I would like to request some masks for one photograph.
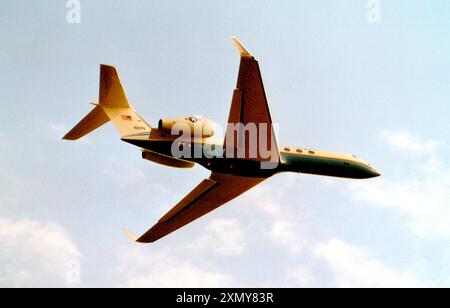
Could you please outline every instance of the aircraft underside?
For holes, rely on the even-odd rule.
[[[270,164],[265,164],[263,169],[260,161],[241,158],[228,158],[220,143],[212,145],[209,143],[182,142],[186,156],[180,157],[173,157],[173,147],[177,145],[179,150],[180,145],[175,143],[172,139],[164,140],[149,140],[148,136],[139,138],[122,138],[122,140],[158,155],[161,155],[172,160],[189,162],[198,164],[211,171],[219,173],[247,177],[267,178],[282,172],[289,172],[347,178],[362,179],[378,176],[378,173],[365,163],[355,161],[354,157],[350,157],[346,159],[334,157],[324,157],[320,151],[302,151],[302,153],[286,151],[280,151],[280,163]]]

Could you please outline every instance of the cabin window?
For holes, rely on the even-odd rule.
[[[309,154],[310,154],[314,155],[315,153],[315,152],[311,150],[310,152],[309,150]]]
[[[303,153],[303,150],[299,149],[297,149],[297,153]]]
[[[292,149],[285,147],[287,148],[284,148],[285,151],[290,152],[291,150]]]

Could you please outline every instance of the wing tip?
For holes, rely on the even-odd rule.
[[[134,242],[138,242],[138,237],[137,237],[127,229],[125,228],[122,229],[122,230],[125,235],[131,240]]]
[[[154,242],[160,238],[157,238],[146,236],[145,235],[141,237],[140,238],[136,236],[126,228],[123,228],[122,230],[125,235],[132,241],[136,243],[145,244],[149,244]]]
[[[233,36],[231,38],[234,44],[238,50],[239,54],[240,52],[241,57],[253,58],[253,56],[244,46],[239,40],[237,37]]]
[[[66,141],[74,141],[79,140],[74,138],[73,138],[68,135],[65,135],[65,136],[61,138],[61,140]]]
[[[80,137],[82,136],[78,136],[74,128],[72,130],[62,137],[62,140],[67,141],[76,141],[82,138]]]

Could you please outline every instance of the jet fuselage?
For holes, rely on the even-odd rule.
[[[261,168],[261,162],[255,160],[240,158],[228,158],[223,150],[223,144],[219,143],[213,143],[209,141],[188,141],[178,142],[170,137],[162,139],[160,135],[155,139],[151,139],[151,135],[145,134],[125,137],[122,140],[151,152],[167,157],[198,164],[213,172],[250,177],[269,177],[278,173],[288,172],[356,179],[366,179],[376,177],[381,174],[367,163],[353,155],[291,147],[280,147],[280,162],[268,168]],[[185,147],[189,148],[189,155],[182,157],[174,157],[173,152],[173,146],[180,148]]]

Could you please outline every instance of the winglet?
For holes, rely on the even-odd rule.
[[[241,57],[252,58],[253,58],[253,55],[249,52],[248,51],[238,39],[239,38],[237,38],[233,36],[232,39],[232,40],[234,44],[237,48],[241,56]]]
[[[138,237],[137,237],[132,233],[128,230],[124,228],[123,230],[124,234],[134,242],[137,242],[138,241]]]

